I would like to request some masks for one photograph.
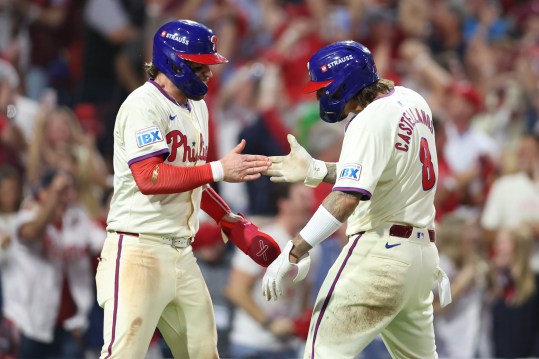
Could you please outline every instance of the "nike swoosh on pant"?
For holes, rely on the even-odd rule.
[[[400,245],[403,243],[388,244],[390,243],[386,242],[385,247],[387,249],[389,249]]]

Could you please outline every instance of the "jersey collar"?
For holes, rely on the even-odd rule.
[[[186,104],[183,104],[180,103],[166,92],[163,88],[152,79],[148,79],[148,82],[153,85],[170,101],[176,105],[189,111],[191,111],[190,105],[188,100]]]

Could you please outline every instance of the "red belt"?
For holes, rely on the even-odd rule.
[[[130,236],[139,237],[139,234],[138,233],[124,232],[116,231],[117,234],[122,235],[126,235]]]
[[[394,236],[404,238],[409,238],[411,235],[415,227],[404,225],[395,224],[390,227],[389,234],[390,236]],[[430,240],[430,242],[435,242],[435,231],[429,229],[428,232]]]

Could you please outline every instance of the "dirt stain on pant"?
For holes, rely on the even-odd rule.
[[[134,319],[129,327],[126,337],[126,345],[130,345],[129,344],[133,339],[136,335],[144,320],[140,317],[136,317],[138,318]]]
[[[387,324],[392,317],[396,315],[402,305],[404,294],[404,288],[405,284],[400,277],[388,272],[387,268],[382,267],[379,269],[371,270],[369,278],[365,280],[361,279],[352,286],[337,286],[327,307],[321,322],[319,335],[332,337],[334,341],[340,342],[349,340],[358,334],[370,331],[383,324]]]

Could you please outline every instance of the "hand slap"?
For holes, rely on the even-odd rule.
[[[325,177],[327,173],[327,169],[326,164],[322,161],[314,159],[311,156],[297,141],[293,135],[288,134],[287,138],[291,146],[291,150],[289,154],[285,156],[272,156],[268,158],[271,162],[271,167],[266,171],[261,174],[269,176],[272,182],[288,182],[293,183],[303,181],[307,186],[316,187]]]
[[[268,301],[272,299],[276,300],[283,294],[282,285],[283,278],[289,274],[295,268],[298,270],[292,282],[296,283],[304,279],[308,272],[311,260],[308,253],[300,258],[297,264],[290,263],[289,258],[293,245],[291,241],[289,241],[284,248],[280,255],[269,265],[263,278],[262,289],[262,293]]]
[[[304,181],[310,164],[313,159],[305,149],[299,144],[294,136],[288,133],[287,138],[291,148],[291,150],[289,154],[285,156],[273,156],[269,157],[272,163],[271,167],[265,172],[262,174],[269,176],[272,182],[295,182]]]
[[[224,173],[224,181],[229,182],[240,182],[256,180],[261,176],[261,173],[267,170],[271,164],[271,162],[268,157],[262,155],[242,154],[240,153],[244,150],[246,143],[243,139],[239,144],[224,157],[220,160]]]

